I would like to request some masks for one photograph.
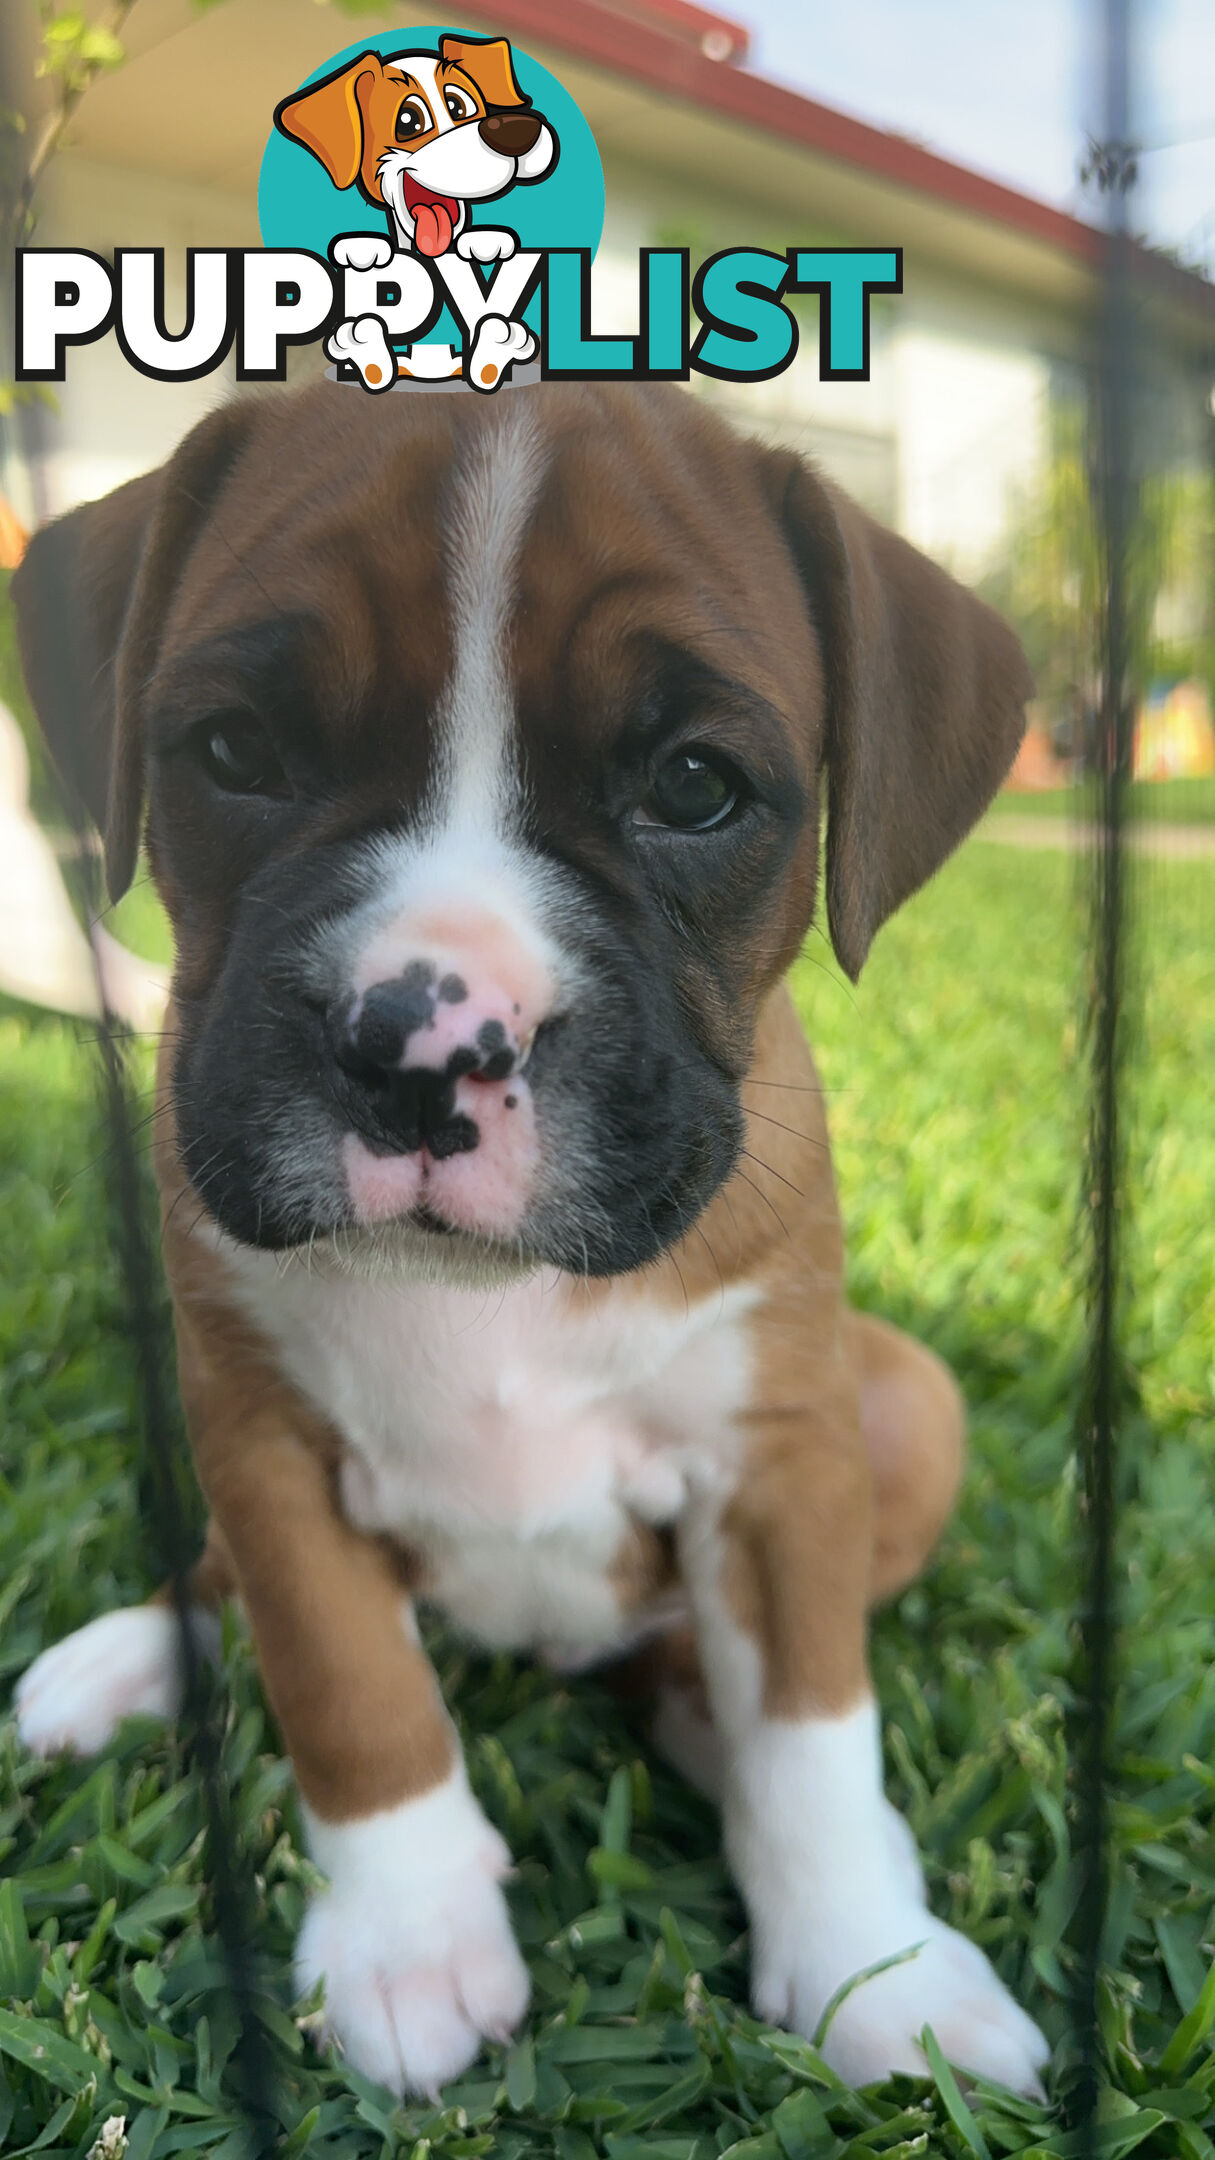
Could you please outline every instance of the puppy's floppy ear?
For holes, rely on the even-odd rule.
[[[104,836],[107,885],[115,901],[130,885],[138,853],[145,763],[140,710],[141,693],[153,666],[162,622],[195,536],[243,440],[252,408],[219,407],[188,436],[168,465],[62,517],[35,535],[11,584],[23,670],[53,761],[75,804],[83,808]]]
[[[380,78],[384,72],[379,54],[369,50],[342,70],[282,100],[275,110],[274,123],[281,133],[305,147],[323,165],[335,187],[342,191],[352,186],[360,173],[364,145],[363,112],[358,93],[362,77]]]
[[[531,101],[520,89],[514,73],[511,47],[508,40],[500,38],[481,40],[446,35],[440,38],[441,59],[459,65],[477,86],[490,109],[527,106]]]
[[[876,931],[890,914],[931,876],[982,814],[1013,762],[1025,726],[1024,705],[1035,687],[1018,639],[1002,618],[925,556],[874,520],[793,454],[766,451],[764,478],[798,567],[822,650],[827,701],[824,759],[827,772],[827,906],[832,943],[843,968],[856,980]]]

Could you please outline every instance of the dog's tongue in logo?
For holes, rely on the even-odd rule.
[[[427,189],[406,173],[401,174],[401,185],[406,206],[414,220],[414,244],[418,253],[432,258],[442,256],[450,246],[456,220],[459,214],[459,203],[455,198],[439,195]]]

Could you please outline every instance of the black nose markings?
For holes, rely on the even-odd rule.
[[[387,1069],[403,1065],[410,1038],[421,1030],[433,1030],[439,1002],[456,1005],[468,999],[468,988],[459,974],[447,973],[440,979],[433,964],[419,960],[410,963],[399,977],[371,986],[361,1001],[351,1001],[342,1017],[353,1049],[368,1064]]]
[[[440,1005],[457,1006],[469,999],[468,985],[457,972],[439,973],[429,961],[412,961],[399,976],[372,986],[360,999],[343,999],[329,1011],[329,1033],[337,1065],[359,1085],[355,1107],[361,1133],[375,1152],[413,1153],[424,1147],[437,1161],[477,1148],[481,1131],[473,1118],[455,1108],[455,1083],[467,1074],[491,1082],[507,1079],[520,1063],[519,1048],[500,1019],[483,1020],[472,1039],[457,1043],[442,1064],[409,1062],[409,1046],[415,1037],[422,1037],[418,1055],[425,1058],[424,1037],[434,1031]]]
[[[478,1063],[468,1069],[475,1070],[486,1080],[500,1080],[509,1076],[517,1063],[517,1054],[509,1039],[504,1024],[498,1020],[487,1020],[480,1026],[476,1038]]]

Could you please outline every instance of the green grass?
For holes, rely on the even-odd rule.
[[[1077,1879],[1063,1738],[1078,1586],[1071,1426],[1080,1323],[1075,1223],[1081,1117],[1077,1056],[1080,913],[1070,859],[972,845],[882,936],[858,991],[846,987],[816,935],[796,980],[829,1090],[855,1297],[916,1329],[954,1361],[972,1406],[973,1459],[961,1512],[930,1575],[879,1622],[874,1653],[888,1729],[888,1782],[925,1848],[934,1904],[981,1942],[1054,2042],[1053,2094],[1069,2086],[1068,1992]],[[535,1980],[534,2014],[518,2045],[489,2054],[438,2106],[399,2108],[336,2061],[319,2059],[296,2021],[286,1958],[306,1886],[293,1799],[243,1641],[230,1637],[225,1771],[237,1831],[257,1870],[263,2022],[281,2074],[283,2153],[607,2160],[814,2159],[1069,2153],[1057,2114],[979,2086],[963,2105],[947,2072],[853,2096],[838,2088],[807,2044],[764,2031],[746,2015],[743,1922],[720,1863],[712,1813],[653,1761],[606,1692],[437,1643],[444,1684],[464,1728],[474,1783],[519,1856],[511,1900]],[[1125,1331],[1140,1398],[1125,1481],[1121,1578],[1126,1620],[1103,2017],[1108,2079],[1104,2153],[1215,2157],[1215,1985],[1206,1977],[1215,1930],[1215,1512],[1212,1505],[1215,1126],[1212,865],[1165,862],[1141,872],[1144,1041],[1133,1071],[1134,1294]],[[196,1795],[174,1735],[133,1724],[100,1764],[38,1767],[18,1751],[9,1725],[0,1734],[0,2032],[0,2149],[83,2159],[107,2115],[126,2115],[133,2160],[190,2152],[240,2160],[231,2014],[218,1983]],[[131,1377],[99,1178],[89,1064],[69,1028],[12,1013],[0,1018],[0,1678],[13,1679],[42,1644],[147,1586],[132,1435]]]
[[[1215,824],[1215,775],[1193,778],[1134,783],[1130,791],[1131,806],[1135,814],[1158,822]],[[1033,791],[1003,790],[991,806],[992,815],[1023,814],[1054,817],[1083,817],[1093,800],[1091,783]]]
[[[102,917],[107,929],[131,950],[148,960],[163,964],[172,963],[172,937],[168,922],[151,881],[146,862],[141,859],[137,875],[128,891],[116,905],[107,908]]]

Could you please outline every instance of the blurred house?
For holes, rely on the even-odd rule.
[[[1215,774],[1215,726],[1206,685],[1194,680],[1153,689],[1137,719],[1133,748],[1133,770],[1135,779],[1199,778]]]
[[[762,386],[696,385],[756,430],[810,452],[873,510],[967,575],[983,572],[1048,452],[1052,403],[1077,389],[1100,257],[1099,236],[1075,218],[746,71],[746,30],[682,0],[502,0],[491,15],[462,18],[473,31],[508,34],[558,74],[586,112],[600,145],[607,181],[608,221],[596,269],[595,330],[637,328],[636,250],[646,243],[688,244],[694,261],[730,244],[867,244],[904,247],[904,295],[875,302],[870,382],[820,384],[815,299],[801,300],[802,348],[790,371]],[[276,100],[358,34],[433,20],[434,8],[395,4],[357,13],[290,0],[229,0],[201,11],[189,0],[140,0],[125,30],[130,62],[91,89],[46,188],[38,238],[110,251],[117,245],[163,245],[178,282],[168,321],[184,319],[180,271],[188,245],[257,245],[254,184]],[[171,386],[135,376],[109,341],[73,352],[57,415],[34,408],[25,419],[28,477],[15,458],[1,481],[27,521],[100,493],[161,459],[198,415],[231,387],[220,377]],[[1200,458],[1211,423],[1208,395],[1215,368],[1215,289],[1157,257],[1145,282],[1160,370],[1161,448],[1171,461]],[[4,34],[16,40],[33,0],[5,0]],[[300,366],[324,365],[316,350]]]

